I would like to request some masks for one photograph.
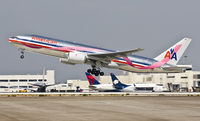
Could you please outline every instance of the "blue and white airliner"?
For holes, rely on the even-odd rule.
[[[152,84],[154,83],[145,84],[147,83],[143,84],[125,84],[120,81],[113,73],[110,73],[110,75],[112,79],[113,87],[117,90],[121,91],[122,92],[130,92],[141,91],[145,91],[162,92],[169,91],[161,84]]]
[[[114,88],[123,92],[131,92],[135,91],[135,85],[133,84],[125,84],[121,83],[121,81],[112,73],[110,73],[110,75],[112,80],[113,86]]]
[[[176,65],[192,40],[186,37],[153,59],[134,54],[141,51],[144,49],[138,48],[133,50],[123,51],[117,51],[96,47],[83,44],[76,43],[68,41],[64,41],[59,39],[55,39],[36,35],[25,35],[23,36],[19,36],[9,37],[8,41],[20,49],[22,54],[21,57],[23,60],[24,56],[24,51],[34,52],[47,55],[54,56],[60,58],[60,62],[66,64],[89,64],[92,68],[86,71],[96,76],[101,75],[101,76],[105,74],[101,71],[101,67],[111,68],[118,69],[131,72],[144,72],[159,73],[182,72],[186,69],[191,67],[186,66]]]

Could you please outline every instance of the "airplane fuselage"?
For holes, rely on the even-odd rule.
[[[71,64],[88,64],[94,66],[92,65],[98,64],[101,67],[114,68],[127,71],[134,72],[156,72],[154,73],[161,72],[178,72],[182,71],[178,69],[170,70],[165,70],[161,68],[149,69],[138,69],[144,67],[149,66],[157,62],[156,60],[136,55],[132,55],[128,56],[132,63],[137,68],[134,68],[128,65],[126,61],[121,57],[115,58],[117,59],[113,59],[108,63],[101,63],[103,62],[97,63],[96,62],[94,57],[94,60],[90,58],[90,59],[87,58],[89,54],[108,53],[117,52],[112,50],[96,47],[86,45],[72,42],[55,39],[50,38],[36,35],[27,35],[25,36],[21,36],[11,37],[7,40],[10,42],[15,46],[16,46],[22,50],[22,51],[26,51],[38,53],[57,57],[60,58],[60,59],[62,63]],[[162,68],[163,67],[169,67],[172,65],[167,64],[163,64]]]
[[[90,85],[89,88],[93,90],[102,91],[115,91],[116,90],[113,86],[112,84],[100,84],[98,85]]]

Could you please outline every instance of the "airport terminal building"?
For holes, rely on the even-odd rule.
[[[189,70],[183,73],[142,73],[136,73],[126,72],[122,75],[116,75],[119,80],[123,83],[128,84],[156,84],[163,85],[168,91],[177,92],[191,92],[200,91],[200,71],[195,71]],[[68,85],[72,86],[70,87],[76,86],[80,86],[80,88],[84,89],[88,89],[89,83],[87,80],[68,80]],[[112,81],[110,75],[106,75],[108,76],[100,76],[100,77],[96,79],[99,80],[100,83],[105,84],[112,84]]]
[[[169,91],[180,92],[190,92],[199,91],[200,87],[200,71],[195,71],[189,70],[183,73],[145,73],[133,73],[129,72],[124,74],[125,75],[119,75],[117,76],[120,81],[124,83],[131,84],[160,84],[167,88]],[[104,77],[100,77],[100,82],[105,83],[112,83],[111,77],[109,76],[102,76]]]
[[[46,74],[42,74],[30,75],[31,74],[23,75],[0,75],[0,92],[17,92],[22,89],[32,90],[33,89],[34,91],[35,87],[30,84],[40,83],[51,84],[55,84],[55,71],[53,70],[48,70],[47,69]]]
[[[121,82],[127,84],[157,84],[162,85],[168,89],[169,91],[176,92],[189,92],[200,91],[200,71],[195,71],[189,70],[183,73],[167,73],[169,74],[163,73],[135,73],[127,72],[122,75],[116,75]],[[16,92],[20,90],[21,89],[26,89],[31,90],[37,88],[33,86],[30,84],[40,83],[51,84],[55,84],[55,71],[53,70],[47,70],[45,75],[41,74],[31,75],[30,74],[26,75],[0,75],[0,92]],[[61,86],[65,87],[66,90],[75,90],[78,86],[82,89],[89,90],[89,82],[86,80],[88,79],[82,80],[77,79],[79,80],[67,80],[67,84],[62,84]],[[101,76],[97,79],[103,84],[111,84],[112,82],[110,75],[106,75],[108,76]]]

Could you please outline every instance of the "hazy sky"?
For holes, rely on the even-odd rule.
[[[70,79],[85,79],[84,72],[91,66],[87,65],[78,65],[74,66],[62,64],[60,63],[58,58],[34,53],[25,53],[25,59],[23,60],[19,59],[20,53],[17,48],[9,44],[7,40],[9,36],[28,34],[36,34],[64,40],[68,40],[110,49],[119,50],[126,50],[138,48],[144,48],[145,50],[139,53],[141,55],[153,58],[183,38],[188,37],[192,38],[192,42],[185,54],[189,57],[185,61],[186,64],[192,64],[195,70],[200,70],[199,62],[200,58],[199,50],[200,42],[200,0],[116,0],[31,0],[1,0],[0,5],[0,58],[0,74],[29,74],[42,73],[43,67],[56,70],[56,81],[64,81]],[[103,68],[107,75],[109,72],[122,73],[122,71],[117,71]]]

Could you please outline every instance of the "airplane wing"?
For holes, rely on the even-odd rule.
[[[35,83],[37,84],[28,83],[28,84],[39,87],[40,87],[44,86],[40,84]]]
[[[119,57],[127,57],[127,56],[137,52],[139,52],[145,49],[139,48],[137,49],[126,51],[115,52],[107,53],[102,53],[92,54],[88,54],[88,58],[91,59],[100,61],[105,62],[110,62],[110,60],[115,59]]]
[[[45,85],[47,84],[44,85],[36,83],[35,84],[29,83],[28,84],[35,86],[41,87],[46,86],[46,87],[51,86],[58,85],[56,84],[51,84]]]
[[[48,84],[50,85],[46,85],[46,87],[51,86],[58,85],[56,84]]]

